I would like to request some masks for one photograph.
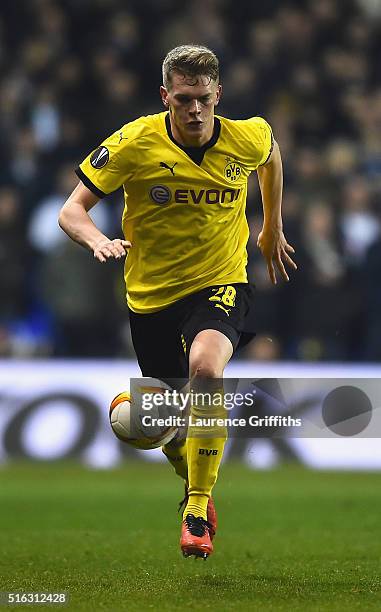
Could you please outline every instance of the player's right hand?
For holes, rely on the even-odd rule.
[[[131,242],[124,240],[120,239],[116,239],[110,240],[106,238],[100,240],[95,246],[93,250],[94,258],[103,263],[110,259],[120,259],[128,253],[128,249],[132,246]]]

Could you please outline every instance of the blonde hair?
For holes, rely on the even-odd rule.
[[[174,71],[179,73],[186,77],[195,77],[203,75],[208,76],[211,81],[219,81],[219,62],[217,56],[208,48],[204,46],[191,44],[179,46],[168,52],[162,64],[163,84],[169,90],[171,83],[171,73]]]

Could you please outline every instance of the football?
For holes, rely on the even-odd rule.
[[[150,378],[146,385],[142,380],[138,386],[134,385],[134,390],[121,392],[111,401],[109,413],[111,428],[118,439],[129,444],[138,449],[147,450],[157,448],[166,444],[172,440],[178,432],[178,427],[173,425],[170,413],[165,405],[157,406],[153,404],[151,408],[143,407],[142,394],[150,396],[162,394],[167,390],[173,391],[170,387],[161,381]],[[158,419],[168,421],[165,425],[156,423]]]

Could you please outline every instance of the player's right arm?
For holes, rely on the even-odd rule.
[[[58,221],[60,226],[70,238],[93,252],[95,258],[101,262],[105,262],[111,258],[119,259],[125,256],[127,251],[131,246],[131,242],[120,239],[110,239],[97,228],[88,213],[96,204],[101,199],[97,196],[80,181],[65,203],[60,212]]]

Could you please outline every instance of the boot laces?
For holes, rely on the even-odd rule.
[[[201,517],[196,517],[192,514],[188,514],[185,519],[185,522],[190,533],[195,536],[200,537],[204,536],[206,529],[212,527],[209,523]]]

